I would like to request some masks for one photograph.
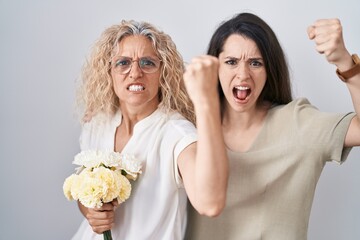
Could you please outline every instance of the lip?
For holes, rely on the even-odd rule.
[[[251,96],[252,91],[251,87],[247,84],[243,84],[239,85],[235,85],[232,89],[233,99],[234,97],[235,102],[242,103],[246,103],[249,101],[249,97]]]
[[[129,91],[134,93],[138,93],[143,92],[146,88],[144,84],[138,83],[134,83],[130,84],[125,88]]]

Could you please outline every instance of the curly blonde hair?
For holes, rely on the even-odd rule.
[[[186,91],[183,79],[184,65],[182,58],[170,36],[159,30],[148,22],[137,22],[133,20],[127,21],[123,20],[120,24],[111,26],[104,31],[93,47],[89,60],[85,62],[82,70],[81,81],[78,91],[78,106],[83,109],[82,114],[83,119],[91,119],[91,117],[99,113],[103,113],[112,115],[116,112],[120,105],[119,100],[114,91],[112,78],[110,73],[111,67],[110,60],[118,50],[118,44],[125,36],[140,35],[147,37],[152,43],[153,47],[161,61],[161,68],[159,98],[160,104],[167,112],[176,111],[195,124],[195,115],[193,105]]]

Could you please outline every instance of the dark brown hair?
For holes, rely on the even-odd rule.
[[[224,43],[230,35],[237,34],[252,40],[254,41],[259,49],[264,61],[267,75],[267,80],[263,90],[259,97],[257,104],[267,101],[271,102],[273,104],[286,104],[292,101],[292,96],[290,80],[288,67],[283,50],[275,34],[268,24],[256,15],[249,13],[241,13],[236,15],[232,18],[222,23],[214,33],[210,41],[208,49],[208,54],[213,56],[218,57],[223,50]],[[219,83],[218,89],[222,106],[225,100],[224,94]]]

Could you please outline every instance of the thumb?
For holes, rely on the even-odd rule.
[[[307,33],[310,40],[314,39],[315,37],[315,27],[313,26],[309,26],[307,29]]]

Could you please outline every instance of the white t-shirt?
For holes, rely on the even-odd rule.
[[[130,240],[157,240],[161,239],[178,240],[183,239],[187,220],[187,196],[177,169],[177,158],[181,151],[189,145],[197,140],[196,130],[193,124],[177,113],[166,114],[160,108],[135,125],[132,136],[121,153],[133,154],[143,162],[142,173],[135,182],[131,180],[132,190],[130,198],[116,209],[115,227],[111,230],[113,239]],[[121,122],[121,113],[117,113],[111,120],[99,116],[94,118],[83,126],[83,130],[80,139],[81,150],[97,149],[102,150],[114,150],[114,140],[116,128]],[[72,240],[80,240],[103,239],[102,234],[98,235],[93,231],[85,218]]]

